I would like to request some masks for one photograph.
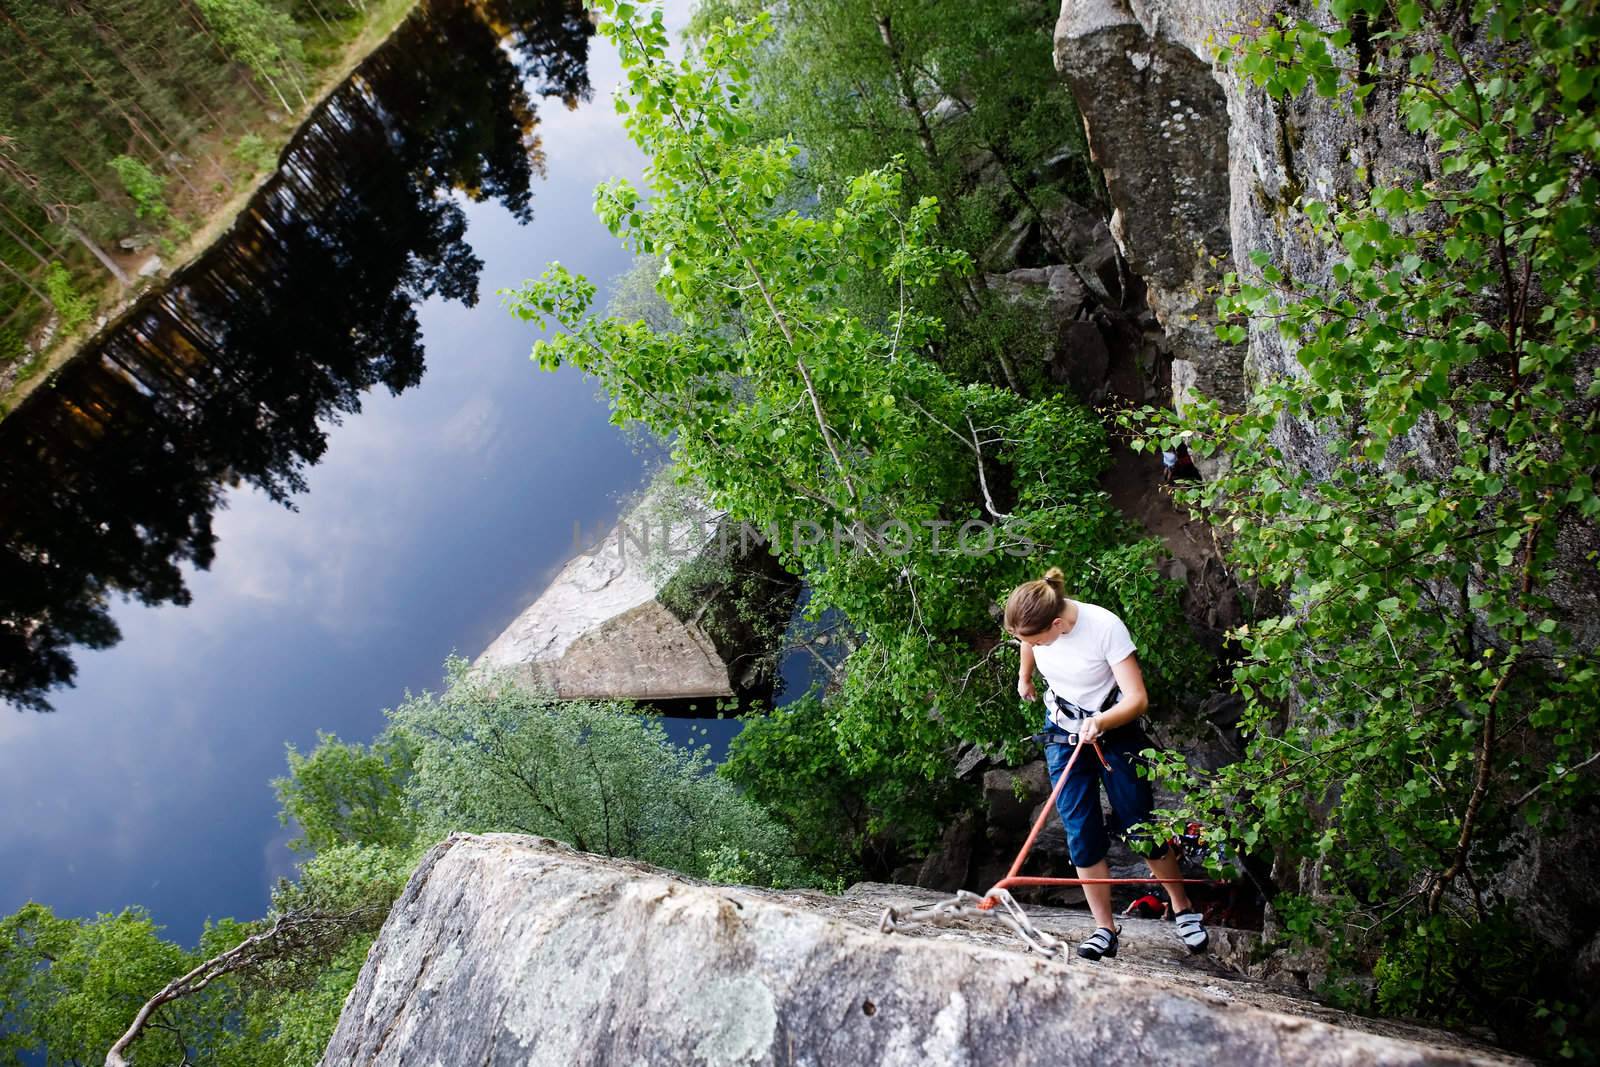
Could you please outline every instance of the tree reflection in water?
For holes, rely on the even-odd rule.
[[[396,394],[420,382],[425,357],[414,305],[433,294],[474,306],[481,263],[465,241],[466,219],[451,189],[476,201],[499,200],[522,222],[531,219],[531,179],[543,169],[533,95],[558,96],[570,106],[588,96],[587,52],[592,26],[576,0],[430,0],[320,107],[290,144],[279,168],[224,239],[156,296],[144,300],[103,342],[74,361],[0,424],[0,696],[20,707],[48,709],[47,691],[74,680],[73,647],[106,648],[121,638],[107,607],[114,592],[149,605],[190,602],[180,564],[209,567],[216,549],[211,520],[229,486],[253,484],[287,507],[326,448],[328,426],[361,409],[361,394],[380,383]]]

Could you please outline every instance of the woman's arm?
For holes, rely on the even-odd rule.
[[[1026,643],[1021,643],[1021,652],[1018,682],[1018,693],[1021,698],[1028,701],[1037,700],[1037,695],[1034,686],[1035,661],[1032,646]]]
[[[1133,721],[1143,715],[1148,707],[1148,695],[1136,655],[1132,654],[1110,666],[1122,694],[1121,699],[1112,707],[1096,715],[1089,720],[1082,732],[1082,740],[1092,741],[1102,734]]]

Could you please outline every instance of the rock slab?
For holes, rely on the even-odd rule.
[[[548,840],[510,835],[453,835],[425,856],[375,942],[322,1061],[323,1066],[678,1064],[915,1065],[1210,1064],[1251,1065],[1482,1064],[1516,1062],[1446,1034],[1392,1027],[1385,1033],[1251,986],[1153,961],[1129,970],[1122,960],[1057,962],[1016,951],[992,923],[884,936],[875,929],[885,886],[843,897],[708,885],[651,867],[589,855]]]
[[[651,492],[594,547],[568,561],[544,592],[477,657],[476,667],[509,670],[565,699],[615,699],[660,700],[731,696],[734,690],[729,670],[712,639],[695,620],[680,619],[657,599],[659,591],[685,561],[695,558],[718,536],[723,514],[693,501],[684,513],[663,518],[661,493]]]

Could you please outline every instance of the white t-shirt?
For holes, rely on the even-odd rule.
[[[1078,600],[1077,620],[1072,629],[1048,644],[1033,645],[1035,662],[1049,685],[1046,700],[1049,719],[1059,725],[1076,729],[1076,721],[1064,717],[1051,698],[1055,694],[1092,713],[1097,712],[1116,684],[1111,666],[1137,651],[1126,625],[1117,615],[1101,607]]]

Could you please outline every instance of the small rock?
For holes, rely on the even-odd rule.
[[[969,743],[959,750],[955,768],[955,777],[959,780],[965,779],[990,759],[988,753],[975,743]]]
[[[916,885],[922,888],[953,892],[964,887],[967,880],[973,848],[977,834],[977,820],[973,813],[965,812],[946,829],[938,849],[926,858],[916,878]]]

